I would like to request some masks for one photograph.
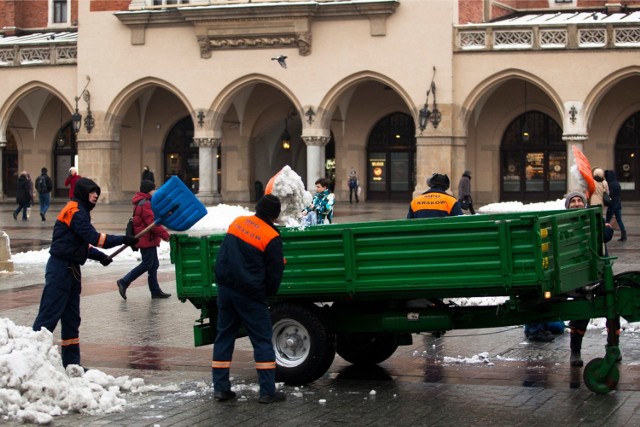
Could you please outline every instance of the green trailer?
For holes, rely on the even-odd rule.
[[[279,292],[270,302],[273,325],[273,344],[276,352],[278,380],[291,384],[304,384],[320,378],[332,364],[336,353],[352,364],[377,364],[391,356],[399,346],[412,344],[412,334],[455,329],[486,328],[545,321],[604,317],[614,320],[621,316],[630,321],[640,320],[640,272],[630,272],[613,276],[612,258],[604,256],[602,212],[600,208],[574,210],[466,216],[431,219],[381,221],[281,229],[286,267]],[[178,299],[192,303],[201,313],[194,325],[195,346],[211,344],[215,340],[216,310],[215,258],[224,237],[222,233],[202,236],[181,234],[171,235],[171,260],[175,267]],[[591,360],[584,369],[585,384],[595,392],[605,394],[616,387],[620,375],[614,361],[619,354],[618,346],[609,346],[604,357]],[[505,303],[492,306],[459,306],[447,300],[451,298],[505,296]]]

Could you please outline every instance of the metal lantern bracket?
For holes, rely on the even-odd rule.
[[[87,74],[87,82],[80,95],[75,97],[75,111],[72,116],[72,121],[73,129],[76,134],[80,131],[82,124],[82,116],[79,111],[78,105],[78,101],[82,98],[87,104],[87,114],[84,120],[84,124],[86,129],[89,134],[94,127],[95,123],[90,107],[90,103],[91,97],[90,93],[87,89],[90,82],[90,78]]]
[[[419,127],[422,133],[427,126],[429,122],[433,125],[436,129],[441,121],[442,116],[437,106],[435,76],[437,67],[433,66],[433,73],[432,80],[426,94],[426,100],[423,108],[419,112]],[[428,107],[429,101],[429,96],[431,92],[433,95],[433,99],[432,110],[430,111]]]

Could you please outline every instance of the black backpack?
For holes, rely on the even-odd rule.
[[[39,176],[36,180],[35,184],[36,190],[40,193],[46,193],[48,190],[46,180],[44,176]]]
[[[133,225],[133,218],[135,215],[136,209],[147,201],[148,200],[144,199],[140,201],[139,201],[134,208],[132,215],[133,216],[129,218],[125,231],[125,235],[131,237],[135,237]],[[130,248],[134,251],[138,251],[137,247]]]

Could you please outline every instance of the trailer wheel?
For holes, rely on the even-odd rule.
[[[338,334],[337,339],[337,351],[340,356],[347,361],[356,365],[372,365],[380,363],[388,359],[398,348],[394,335],[390,334],[355,333],[353,334]]]
[[[619,379],[619,371],[616,365],[612,365],[609,371],[603,376],[600,371],[601,367],[604,362],[604,358],[596,358],[592,360],[585,366],[583,374],[583,379],[586,386],[593,392],[599,394],[606,394],[616,389]]]
[[[323,319],[314,307],[307,307],[289,304],[284,304],[272,307],[271,311],[273,335],[272,340],[276,357],[276,379],[291,385],[299,385],[313,382],[325,374],[335,358],[335,338]]]

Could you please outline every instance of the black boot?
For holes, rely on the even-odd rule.
[[[623,242],[627,240],[627,236],[626,231],[622,231],[621,234],[621,238],[618,240]]]
[[[581,348],[583,336],[576,333],[570,333],[570,348],[571,352],[570,361],[570,365],[573,366],[579,367],[583,366],[583,361],[581,357]]]

